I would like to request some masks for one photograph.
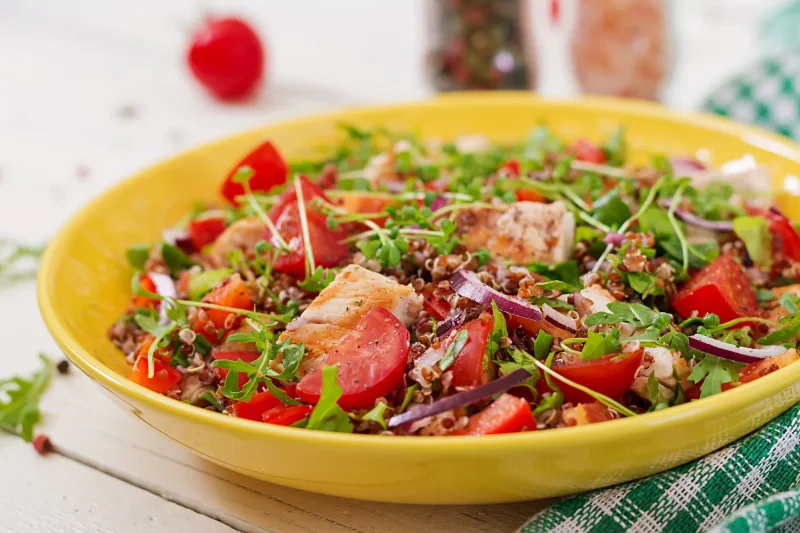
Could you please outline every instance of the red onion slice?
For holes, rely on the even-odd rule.
[[[689,337],[689,345],[693,348],[712,355],[741,363],[752,363],[766,358],[784,354],[787,350],[785,347],[778,345],[758,349],[739,347],[700,334],[696,334]]]
[[[156,293],[163,297],[177,299],[177,293],[175,285],[171,277],[165,274],[151,272],[147,275],[152,281],[156,289]],[[164,325],[169,322],[166,312],[166,305],[161,301],[159,315],[159,324]]]
[[[542,308],[545,320],[559,328],[575,333],[577,330],[577,321],[573,318],[556,310],[547,304],[543,304]]]
[[[188,254],[194,252],[194,244],[186,230],[172,229],[167,229],[162,232],[162,240],[178,248],[182,251]]]
[[[486,306],[490,306],[493,300],[500,311],[531,320],[538,321],[542,320],[542,314],[539,308],[528,302],[512,296],[506,295],[482,283],[474,272],[463,270],[459,270],[450,279],[451,287],[457,294]]]
[[[450,200],[440,195],[436,196],[430,206],[431,212],[435,212],[448,204]]]
[[[418,421],[430,416],[470,404],[508,390],[529,378],[531,374],[526,370],[521,368],[479,387],[440,399],[430,404],[415,408],[391,418],[388,422],[388,428],[393,429],[404,424]]]
[[[611,232],[606,234],[603,240],[605,244],[611,244],[615,246],[620,247],[623,243],[625,237],[621,233]]]
[[[465,311],[460,311],[456,314],[448,317],[437,324],[436,335],[438,337],[442,337],[446,335],[451,331],[461,326],[465,320]]]
[[[706,167],[695,159],[687,157],[674,157],[669,159],[669,161],[673,169],[674,174],[679,177],[684,175],[689,176],[705,171]]]
[[[678,218],[691,225],[712,231],[723,232],[733,232],[733,225],[732,221],[713,221],[702,218],[688,211],[681,209],[676,209],[675,214]],[[668,208],[670,205],[670,201],[666,201],[662,204]]]

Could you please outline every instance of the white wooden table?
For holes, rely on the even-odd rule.
[[[45,242],[70,215],[95,194],[134,171],[192,145],[281,118],[351,104],[428,97],[423,70],[423,1],[379,2],[366,0],[213,2],[142,0],[131,2],[92,0],[0,0],[0,236],[27,242]],[[112,406],[95,385],[75,370],[68,376],[56,375],[42,405],[45,418],[40,430],[50,435],[60,452],[42,458],[18,438],[0,433],[0,532],[51,531],[55,532],[228,531],[312,532],[513,531],[542,504],[434,508],[367,503],[315,495],[263,483],[221,469],[188,453]],[[269,90],[251,104],[226,106],[211,101],[189,78],[182,60],[187,28],[202,15],[201,6],[219,12],[242,12],[263,31],[270,47]],[[35,369],[39,350],[59,360],[60,355],[39,318],[33,282],[0,288],[1,375]],[[697,89],[699,64],[694,63],[677,73],[667,98],[678,107],[692,107],[713,84],[706,73]],[[751,56],[751,35],[729,32],[718,45],[728,51],[714,67],[721,76]]]

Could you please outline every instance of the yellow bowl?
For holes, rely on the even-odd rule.
[[[127,380],[128,368],[123,357],[106,338],[106,331],[128,304],[130,271],[123,253],[130,244],[158,240],[163,228],[175,223],[196,201],[215,201],[220,180],[236,161],[264,138],[271,138],[288,158],[309,156],[315,147],[341,139],[335,125],[343,120],[366,126],[384,125],[449,139],[464,133],[485,133],[497,140],[521,139],[536,123],[546,121],[560,137],[600,140],[620,124],[627,126],[631,154],[641,161],[648,153],[687,154],[706,147],[718,162],[751,153],[777,176],[800,175],[800,148],[782,137],[714,117],[678,114],[652,104],[606,99],[543,101],[523,92],[452,96],[421,103],[345,111],[276,124],[204,146],[154,166],[113,187],[83,209],[54,238],[43,256],[38,281],[39,304],[46,324],[68,358],[146,424],[212,462],[253,477],[296,488],[338,496],[391,502],[452,504],[506,502],[562,495],[614,484],[666,470],[709,453],[763,425],[800,399],[800,363],[723,394],[650,414],[583,427],[478,438],[468,437],[409,438],[335,434],[276,426],[243,420],[192,407],[156,394]]]

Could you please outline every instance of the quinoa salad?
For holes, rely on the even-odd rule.
[[[208,410],[263,423],[334,432],[392,435],[480,435],[547,430],[642,415],[726,392],[795,362],[800,318],[800,236],[794,224],[773,205],[770,175],[750,156],[716,165],[690,157],[655,155],[647,166],[628,163],[623,128],[599,143],[558,139],[542,124],[515,144],[495,144],[482,135],[462,136],[450,142],[343,124],[343,140],[314,160],[286,161],[275,146],[267,140],[220,177],[221,199],[216,205],[197,205],[174,227],[165,229],[161,241],[133,246],[126,253],[133,270],[131,303],[108,333],[131,365],[130,380],[157,393]]]

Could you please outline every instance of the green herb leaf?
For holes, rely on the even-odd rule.
[[[478,267],[484,266],[488,264],[491,260],[491,252],[484,248],[480,248],[471,254],[475,257],[478,263]]]
[[[763,289],[756,289],[756,296],[760,306],[775,299],[777,294],[769,290]]]
[[[190,277],[189,280],[189,300],[199,300],[212,289],[215,285],[229,277],[233,271],[227,268],[223,268],[212,270],[206,270]]]
[[[649,296],[665,295],[665,289],[663,285],[659,283],[659,278],[654,274],[643,272],[627,272],[627,281],[632,289],[642,295],[643,299]]]
[[[217,412],[223,412],[224,409],[216,395],[212,391],[208,390],[200,395],[200,399],[204,400],[210,404]]]
[[[402,404],[398,410],[398,414],[403,413],[411,402],[413,398],[414,394],[420,387],[419,383],[415,383],[407,388]]]
[[[137,244],[128,248],[125,253],[129,263],[134,270],[143,271],[150,254],[151,244]]]
[[[20,434],[27,443],[32,440],[35,426],[40,421],[39,401],[49,384],[52,372],[52,364],[46,356],[39,354],[42,364],[41,368],[29,377],[23,377],[15,376],[10,378],[0,379],[0,425]]]
[[[332,270],[317,266],[313,273],[305,279],[299,282],[298,281],[298,286],[307,292],[320,292],[333,282],[337,274]]]
[[[306,428],[334,432],[352,433],[353,425],[348,415],[337,403],[343,392],[337,381],[338,369],[336,365],[325,365],[322,369],[322,386],[320,399],[312,411]]]
[[[610,332],[606,334],[589,331],[581,353],[581,361],[590,361],[604,356],[610,354],[619,353],[621,349],[620,336],[620,331],[613,327]]]
[[[612,227],[620,227],[632,214],[630,207],[620,198],[618,189],[615,188],[594,202],[593,207],[594,218],[602,223]]]
[[[364,414],[361,418],[362,421],[371,421],[377,423],[385,430],[387,429],[387,424],[386,417],[385,413],[387,409],[392,409],[385,403],[379,402],[368,412]]]
[[[784,324],[783,327],[765,336],[758,339],[757,343],[761,345],[770,345],[788,343],[794,342],[800,332],[800,313],[796,313],[780,319],[780,323]]]
[[[793,314],[798,313],[800,310],[798,307],[798,302],[800,302],[800,298],[797,295],[790,291],[787,291],[782,294],[779,299],[780,304],[788,313]]]
[[[648,376],[647,381],[647,389],[649,398],[652,406],[654,406],[662,402],[661,394],[659,387],[659,383],[655,375],[655,372],[651,372]],[[680,385],[677,386],[680,388]]]
[[[530,264],[529,271],[539,274],[549,280],[559,280],[564,282],[570,286],[573,290],[579,290],[583,287],[580,278],[580,274],[576,260],[570,260],[561,264],[551,265],[535,262]]]
[[[650,326],[659,317],[659,313],[642,304],[637,303],[615,302],[611,302],[607,305],[610,312],[598,312],[588,316],[584,319],[583,323],[589,326],[605,324],[616,324],[625,322],[633,324],[637,328]]]
[[[627,155],[627,146],[625,138],[625,128],[620,125],[615,131],[605,142],[603,145],[603,150],[606,156],[607,164],[613,166],[622,166],[625,162]]]
[[[497,306],[494,300],[492,300],[493,328],[490,334],[487,342],[484,361],[488,361],[500,348],[500,340],[505,337],[508,337],[507,325],[504,316]]]
[[[455,338],[448,347],[444,355],[439,362],[439,368],[443,371],[450,367],[455,361],[458,356],[463,349],[469,339],[469,334],[466,329],[462,329],[458,333]]]
[[[733,220],[733,227],[736,234],[743,242],[750,257],[755,263],[766,268],[770,267],[772,258],[771,247],[771,237],[766,219],[759,216],[746,216],[744,217],[738,217]]]
[[[536,359],[543,360],[547,358],[550,353],[553,341],[553,337],[542,329],[538,333],[534,342],[534,355]]]
[[[263,381],[268,391],[285,405],[300,405],[302,403],[288,396],[284,391],[280,389],[274,384],[272,380],[268,379]]]
[[[181,271],[190,268],[194,264],[188,256],[180,249],[168,243],[164,242],[162,245],[162,257],[170,271],[170,275],[175,279]]]
[[[703,382],[700,391],[700,398],[704,398],[721,392],[721,384],[733,382],[738,380],[738,369],[746,365],[706,354],[704,358],[697,363],[688,378],[691,381],[695,383]]]

